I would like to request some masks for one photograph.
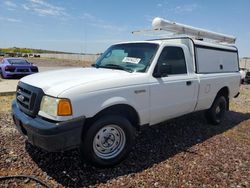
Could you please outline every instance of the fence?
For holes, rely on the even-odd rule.
[[[240,60],[240,68],[245,68],[249,70],[250,70],[250,58],[243,58],[241,59]]]
[[[96,54],[81,55],[79,54],[49,54],[43,53],[39,55],[44,58],[49,58],[64,59],[76,60],[85,61],[89,61],[93,62],[97,60],[96,59],[100,56]]]
[[[74,60],[87,61],[93,62],[100,56],[97,54],[88,54],[84,55],[76,54],[51,54],[43,53],[39,55],[44,58],[49,58],[66,59]],[[240,61],[240,68],[245,68],[249,70],[250,70],[250,58],[241,58]]]

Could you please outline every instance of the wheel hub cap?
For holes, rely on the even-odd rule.
[[[96,134],[93,141],[93,149],[96,155],[101,158],[106,159],[110,159],[115,157],[120,154],[124,147],[126,142],[126,139],[124,131],[119,126],[115,125],[107,125],[100,129]]]
[[[216,114],[219,114],[221,111],[220,107],[218,106],[216,109]]]

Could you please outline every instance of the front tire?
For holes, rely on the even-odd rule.
[[[206,111],[206,117],[209,123],[216,125],[220,124],[222,121],[225,115],[227,108],[227,101],[225,97],[223,96],[218,96],[214,101],[210,109]]]
[[[93,164],[97,166],[104,167],[110,167],[115,165],[121,162],[129,153],[134,143],[135,139],[135,129],[127,119],[123,117],[119,116],[105,116],[100,118],[90,126],[90,127],[84,135],[83,141],[80,147],[81,154],[84,159]]]

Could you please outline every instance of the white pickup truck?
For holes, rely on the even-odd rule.
[[[136,130],[141,126],[146,124],[153,125],[192,112],[204,110],[208,121],[214,124],[219,124],[223,119],[225,113],[229,108],[229,100],[239,94],[240,78],[237,48],[231,45],[224,45],[217,43],[210,43],[186,37],[173,38],[121,43],[113,45],[100,57],[92,67],[86,68],[76,68],[39,73],[22,78],[17,87],[17,95],[12,104],[12,112],[14,121],[18,129],[27,139],[31,143],[48,151],[60,151],[80,147],[84,158],[96,165],[103,166],[112,166],[122,161],[129,152],[134,143]]]

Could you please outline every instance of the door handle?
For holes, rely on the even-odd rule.
[[[186,81],[186,85],[188,86],[192,84],[192,81]]]

